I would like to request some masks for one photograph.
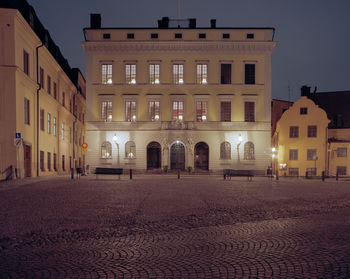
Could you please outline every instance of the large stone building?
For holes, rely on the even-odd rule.
[[[211,20],[211,26],[207,28],[197,28],[195,18],[184,21],[174,21],[164,18],[158,21],[158,28],[102,28],[100,14],[91,14],[91,27],[84,29],[85,41],[83,45],[86,55],[87,107],[87,162],[92,170],[98,166],[118,166],[143,171],[153,169],[184,169],[190,166],[199,171],[220,171],[226,168],[253,169],[264,174],[271,162],[271,153],[270,142],[271,138],[270,115],[271,89],[271,55],[275,45],[273,28],[217,28],[215,20]]]
[[[70,171],[70,167],[83,165],[84,156],[80,147],[85,135],[85,82],[84,78],[78,69],[71,69],[67,61],[51,38],[49,33],[40,22],[33,8],[24,0],[5,0],[0,2],[0,124],[0,164],[1,180],[11,176],[24,177],[45,175]],[[16,142],[19,147],[14,146],[15,136],[19,137]],[[12,168],[17,171],[11,173]]]

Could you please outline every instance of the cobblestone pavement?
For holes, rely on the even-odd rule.
[[[131,181],[125,176],[119,181],[108,177],[97,180],[92,176],[73,181],[66,177],[40,178],[0,183],[0,278],[245,278],[350,278],[350,181],[289,180],[271,181],[266,178],[254,178],[251,183],[240,177],[226,182],[220,176],[184,176],[179,180],[173,175],[148,176],[140,174]]]

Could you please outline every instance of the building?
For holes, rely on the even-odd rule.
[[[86,56],[87,104],[87,163],[92,171],[97,166],[118,166],[139,171],[168,169],[186,169],[189,165],[196,171],[207,171],[216,172],[226,168],[251,169],[264,174],[270,164],[271,116],[271,55],[276,43],[274,41],[274,28],[216,28],[216,21],[212,20],[209,28],[197,28],[195,19],[173,21],[166,17],[159,20],[157,28],[102,28],[100,14],[91,14],[91,27],[84,29],[85,40],[83,44]]]
[[[273,136],[275,132],[277,123],[281,117],[284,112],[290,108],[293,104],[293,102],[289,101],[288,101],[273,99],[271,103],[271,135]]]
[[[85,133],[85,82],[84,78],[78,69],[71,69],[67,61],[62,55],[58,47],[51,38],[49,33],[40,22],[33,8],[24,0],[5,0],[0,2],[0,33],[1,37],[0,52],[0,131],[7,131],[0,134],[0,179],[5,179],[14,176],[21,177],[40,176],[71,171],[70,167],[83,165],[84,158],[83,151],[79,144],[84,141]],[[11,173],[12,168],[17,171]]]
[[[328,148],[327,144],[328,132],[327,128],[329,123],[326,112],[305,96],[302,96],[287,110],[283,114],[277,124],[276,130],[273,137],[273,145],[277,150],[277,155],[274,160],[273,165],[274,174],[278,170],[280,175],[291,176],[322,176],[322,171],[326,171],[328,166]]]

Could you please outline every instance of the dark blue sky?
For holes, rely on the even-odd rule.
[[[210,19],[217,18],[217,27],[276,27],[275,41],[279,42],[273,53],[272,86],[272,98],[296,100],[300,95],[300,87],[305,84],[313,87],[317,86],[319,92],[328,91],[350,90],[350,0],[181,0],[181,18],[197,18],[197,27],[210,27]],[[72,67],[79,67],[85,74],[85,55],[80,43],[84,40],[82,29],[89,26],[89,13],[102,13],[102,27],[156,27],[157,20],[164,16],[177,19],[177,0],[62,0],[58,1],[38,0],[28,0],[35,10],[39,18],[67,59]],[[290,87],[290,96],[287,92]]]

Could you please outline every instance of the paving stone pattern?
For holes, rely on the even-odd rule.
[[[254,178],[252,183],[238,177],[227,182],[218,176],[182,176],[180,180],[171,175],[139,175],[131,181],[124,175],[120,181],[109,177],[96,180],[94,176],[83,177],[79,180],[72,180],[67,177],[40,178],[0,183],[0,278],[350,278],[350,181],[289,180],[271,181],[266,178]]]

